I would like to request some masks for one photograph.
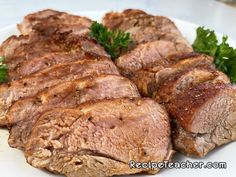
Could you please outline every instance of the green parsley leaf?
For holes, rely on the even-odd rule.
[[[8,73],[8,69],[7,65],[3,63],[5,59],[4,57],[0,57],[0,83],[6,82],[7,80]]]
[[[197,52],[204,53],[209,55],[214,56],[217,50],[217,45],[218,41],[216,36],[214,32],[208,29],[204,29],[204,27],[200,27],[196,29],[197,35],[197,37],[194,42],[192,46],[193,46],[193,49]]]
[[[111,57],[112,59],[116,59],[124,49],[127,49],[130,42],[131,42],[130,33],[127,33],[119,30],[111,31],[101,24],[97,22],[94,22],[91,26],[89,35],[93,38],[100,44],[101,44]]]
[[[197,29],[197,35],[195,40],[193,44],[193,49],[197,52],[204,53],[214,57],[214,63],[217,69],[218,69],[226,74],[230,78],[232,83],[236,83],[236,51],[233,47],[229,46],[228,41],[227,43],[228,38],[227,36],[223,36],[222,41],[219,45],[218,42],[215,32],[208,29],[204,29],[204,27],[200,27],[198,28]]]

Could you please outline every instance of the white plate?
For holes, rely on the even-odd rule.
[[[174,155],[174,161],[184,161],[199,162],[201,161],[205,163],[210,162],[227,162],[227,169],[164,169],[158,174],[155,176],[164,177],[181,177],[195,177],[207,177],[211,176],[218,177],[230,177],[235,176],[236,172],[235,163],[236,165],[236,151],[235,153],[236,146],[236,142],[234,142],[229,144],[222,147],[218,148],[209,154],[203,159],[199,159],[189,158],[179,154]],[[56,177],[61,175],[56,175],[34,168],[26,163],[23,153],[19,150],[15,149],[9,147],[7,143],[8,135],[8,131],[0,128],[0,176],[3,177],[48,177],[52,176]],[[197,26],[193,24],[172,18],[182,33],[187,39],[188,41],[192,43],[195,37],[195,30]],[[0,30],[0,42],[4,41],[8,36],[15,34],[19,34],[15,25],[13,25]],[[99,21],[104,14],[105,13],[100,11],[98,12],[88,12],[78,13],[81,15],[87,16],[95,20]],[[229,39],[230,45],[236,46],[236,41]],[[149,175],[142,175],[143,177]],[[220,38],[223,35],[219,35]]]

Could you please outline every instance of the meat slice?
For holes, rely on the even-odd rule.
[[[198,85],[176,96],[174,100],[167,106],[169,112],[173,118],[173,140],[175,149],[188,155],[191,156],[203,157],[208,153],[215,148],[219,146],[230,142],[236,140],[236,87],[229,84],[221,83],[214,83],[206,82]]]
[[[109,28],[112,29],[118,29],[126,31],[130,33],[134,43],[137,44],[144,43],[148,42],[162,39],[163,40],[168,40],[176,43],[184,48],[192,49],[190,44],[184,38],[180,32],[172,21],[166,17],[160,16],[154,16],[146,13],[140,10],[131,9],[127,9],[120,13],[114,12],[110,12],[105,15],[103,19],[103,24]]]
[[[168,52],[164,53],[167,48],[164,48],[164,50],[159,50],[162,51],[162,57],[158,58],[157,53],[153,52],[157,49],[153,44],[153,50],[148,49],[141,51],[141,50],[134,52],[135,50],[132,51],[127,54],[128,57],[122,57],[118,58],[116,63],[122,74],[132,80],[137,86],[141,94],[145,96],[152,96],[154,92],[156,92],[162,82],[172,75],[185,69],[199,66],[203,66],[208,65],[214,67],[212,63],[214,58],[207,56],[194,53],[178,54],[178,52],[174,55],[168,56]],[[145,57],[147,52],[149,57]],[[173,50],[173,47],[168,49]],[[145,47],[148,43],[144,44]],[[135,54],[130,55],[132,52]],[[159,41],[157,41],[151,43],[155,43]]]
[[[28,162],[35,167],[48,169],[50,171],[63,174],[69,177],[77,177],[81,176],[88,177],[98,177],[127,174],[132,174],[141,172],[156,173],[159,169],[130,168],[129,164],[131,160],[138,162],[159,162],[165,160],[169,160],[173,152],[171,147],[170,132],[170,128],[167,113],[159,104],[152,100],[147,98],[141,99],[118,99],[106,100],[84,104],[74,109],[56,109],[46,113],[41,116],[33,128],[33,130],[26,146],[25,155]]]
[[[35,35],[27,36],[29,35],[24,36],[22,35],[18,36],[14,35],[8,38],[2,43],[0,47],[1,49],[2,56],[9,58],[14,57],[15,53],[18,53],[17,54],[21,52],[21,50],[17,48],[20,48],[18,47],[26,45],[31,39],[31,41],[36,43],[37,40],[40,41],[42,40],[39,38],[35,38]],[[16,49],[20,50],[19,51],[19,52],[16,51]]]
[[[6,112],[13,102],[21,98],[32,96],[36,95],[36,94],[44,89],[58,84],[77,79],[87,76],[91,75],[102,74],[115,74],[120,75],[116,67],[112,61],[106,60],[94,61],[96,60],[83,60],[85,61],[80,61],[72,63],[65,64],[61,64],[47,69],[40,72],[24,78],[19,80],[13,81],[9,83],[0,85],[0,125],[6,125],[6,121],[5,116]]]
[[[30,14],[24,17],[24,19],[22,23],[18,24],[18,27],[21,32],[21,33],[25,35],[30,33],[35,28],[39,28],[48,30],[52,30],[52,27],[63,32],[72,30],[73,31],[77,33],[86,33],[92,22],[91,20],[85,17],[78,16],[69,14],[64,12],[61,12],[49,9],[46,9],[41,11]]]
[[[140,97],[137,89],[135,85],[127,79],[121,76],[113,75],[101,75],[99,76],[90,76],[77,80],[73,81],[69,81],[50,88],[37,95],[36,97],[22,99],[14,103],[8,111],[7,116],[8,125],[12,125],[8,142],[11,147],[18,148],[24,148],[26,142],[34,124],[42,113],[46,111],[51,110],[54,108],[71,108],[75,107],[84,102],[101,99],[114,98],[130,97],[131,98]]]
[[[35,13],[27,14],[29,15],[25,16],[23,22],[20,24],[18,24],[18,27],[21,32],[21,33],[26,34],[30,33],[30,30],[31,32],[33,26],[36,24],[37,24],[43,20],[54,16],[59,16],[63,13],[55,10],[50,9],[46,9]]]
[[[119,28],[125,29],[126,30],[133,26],[135,26],[138,21],[137,19],[140,18],[141,21],[141,18],[144,19],[148,17],[148,14],[145,12],[141,10],[135,9],[127,9],[120,13],[118,12],[110,12],[106,13],[104,17],[103,18],[103,23],[109,28],[113,30]]]
[[[180,47],[175,43],[173,42],[163,40],[159,40],[159,41],[148,42],[148,43],[138,45],[135,49],[130,51],[123,55],[119,57],[116,61],[117,66],[122,70],[124,74],[129,74],[129,72],[133,72],[144,68],[157,66],[161,68],[162,68],[174,63],[179,58],[175,56],[178,56],[183,55],[191,52],[191,50],[187,50]]]
[[[50,53],[46,54],[46,52],[43,56],[39,57],[36,57],[28,61],[29,60],[22,62],[19,66],[18,64],[17,68],[8,72],[8,80],[16,80],[30,75],[41,71],[50,67],[54,66],[58,64],[65,64],[71,62],[75,62],[83,60],[110,60],[110,58],[108,57],[90,56],[85,53],[87,52],[81,51],[72,52],[70,53],[66,52],[58,53]]]
[[[215,69],[208,66],[202,67],[203,66],[199,67],[191,68],[173,74],[161,84],[160,83],[159,89],[155,92],[154,96],[156,101],[167,104],[168,103],[177,95],[186,90],[199,84],[204,82],[219,83],[219,82],[224,83],[230,83],[229,79],[224,73],[220,72]]]
[[[9,69],[9,80],[17,79],[31,74],[57,64],[76,61],[87,58],[92,59],[102,58],[109,57],[101,46],[94,41],[85,36],[76,36],[70,33],[56,33],[50,36],[43,36],[36,34],[32,34],[28,36],[18,36],[20,37],[13,36],[6,40],[2,45],[3,56],[6,58],[6,63]]]
[[[172,65],[181,59],[186,57],[195,56],[195,54],[189,54],[190,50],[183,49],[182,47],[173,42],[169,41],[160,40],[158,41],[149,42],[147,43],[138,45],[136,48],[119,57],[116,61],[116,65],[120,70],[122,74],[130,79],[135,82],[139,89],[142,95],[147,96],[151,96],[154,89],[156,88],[152,86],[155,81],[155,73],[163,69]]]

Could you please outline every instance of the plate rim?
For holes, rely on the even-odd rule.
[[[195,29],[200,25],[191,22],[168,16],[168,17],[176,23],[177,22],[183,23]],[[8,32],[15,31],[17,28],[16,24],[9,25],[2,28],[0,28],[0,36],[3,33],[8,34],[5,32]],[[80,13],[85,14],[96,14],[98,13],[103,14],[109,11],[82,11],[78,13],[71,13],[80,15]],[[178,170],[175,170],[176,173],[174,174],[177,174],[176,176],[180,175],[181,176],[183,175],[184,176],[189,173],[178,173]],[[223,36],[222,34],[216,32],[216,33],[218,37]],[[233,39],[229,37],[230,40],[234,41],[235,45],[236,44],[236,40]],[[3,136],[0,137],[0,142],[3,141],[5,141],[5,139],[3,140],[1,140]],[[213,174],[217,175],[217,171],[214,172],[214,170],[213,170]],[[34,171],[32,171],[32,174],[30,172],[30,176],[31,175],[34,174]],[[0,128],[0,131],[6,130],[1,128]],[[158,177],[158,175],[160,176],[162,174],[158,174],[154,176],[156,176]],[[210,161],[212,160],[208,157],[207,159]],[[193,170],[195,169],[191,169],[191,172],[195,171]],[[197,159],[200,161],[203,159]],[[15,149],[13,149],[17,151],[19,150]],[[12,174],[10,173],[9,175],[11,176]],[[9,148],[8,150],[12,148],[8,147]],[[22,157],[24,158],[23,154],[22,156]],[[28,168],[32,168],[31,166]],[[229,175],[231,174],[227,174],[225,175]],[[6,38],[6,40],[8,36],[9,37],[8,35]],[[186,156],[183,157],[187,158]],[[87,15],[88,17],[90,16],[88,15]],[[234,145],[236,143],[235,141]],[[227,145],[230,146],[230,144]],[[36,177],[38,175],[37,173]],[[10,34],[13,35],[15,34]],[[41,174],[41,169],[40,172]],[[16,175],[17,177],[17,172]],[[85,16],[84,14],[83,16]],[[184,33],[183,35],[185,35]],[[6,131],[8,131],[7,129]],[[36,170],[38,170],[37,168]],[[20,170],[19,172],[21,172]],[[15,175],[14,173],[13,175]],[[28,174],[28,171],[27,172]]]

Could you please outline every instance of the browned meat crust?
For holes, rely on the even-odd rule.
[[[198,66],[202,66],[206,65],[211,66],[214,68],[212,64],[213,58],[208,56],[191,53],[187,55],[185,54],[175,56],[175,55],[168,56],[162,55],[165,57],[156,57],[158,56],[152,58],[153,54],[149,49],[147,53],[150,53],[149,57],[145,58],[145,53],[142,55],[132,55],[132,57],[125,58],[128,60],[126,60],[123,58],[119,58],[116,63],[122,74],[132,80],[137,86],[141,94],[145,96],[151,96],[156,93],[161,83],[169,77],[175,74],[180,71],[186,70],[188,68],[193,68]],[[146,45],[149,43],[145,44]]]
[[[172,74],[165,80],[163,82],[155,93],[155,99],[162,103],[169,103],[175,96],[184,91],[199,84],[204,82],[219,83],[219,82],[224,83],[230,83],[229,79],[224,73],[220,72],[208,65],[204,66],[203,64],[203,66],[199,66],[192,68],[191,67],[182,71],[176,71],[176,73]]]
[[[48,69],[46,69],[38,73],[24,78],[19,80],[13,81],[9,83],[0,85],[0,125],[6,125],[5,115],[8,109],[14,101],[26,97],[35,95],[39,92],[46,88],[48,88],[58,84],[77,79],[87,76],[91,75],[102,74],[119,74],[118,70],[112,62],[108,60],[98,60],[100,61],[92,60],[83,60],[85,61],[80,61],[72,63],[64,64],[57,65]]]
[[[230,142],[236,140],[235,122],[236,108],[236,91],[235,87],[224,83],[214,83],[206,82],[198,85],[184,92],[179,94],[167,107],[174,120],[173,123],[174,124],[173,129],[173,141],[176,149],[188,155],[202,157],[216,147]]]
[[[103,24],[112,29],[120,29],[131,33],[132,38],[135,45],[137,44],[144,43],[152,41],[161,40],[166,40],[171,41],[178,44],[179,45],[183,48],[187,48],[192,49],[190,44],[184,38],[173,22],[168,18],[161,16],[154,16],[146,13],[140,10],[131,9],[127,9],[120,13],[116,12],[110,12],[105,15],[103,19]]]
[[[64,12],[61,12],[49,9],[47,9],[34,13],[30,14],[26,16],[25,17],[22,23],[18,24],[18,27],[22,34],[26,35],[35,30],[35,29],[40,30],[44,32],[46,31],[48,32],[52,31],[59,30],[62,32],[69,31],[71,31],[76,34],[83,34],[88,32],[88,28],[89,28],[92,22],[91,20],[85,17],[78,16],[69,14]]]
[[[94,41],[85,36],[79,36],[69,33],[55,33],[49,36],[45,36],[39,35],[35,33],[27,36],[13,36],[6,40],[1,46],[3,55],[6,59],[6,63],[9,69],[9,80],[19,79],[20,78],[26,76],[44,69],[54,65],[63,63],[72,62],[85,59],[94,59],[105,58],[109,59],[109,57],[106,53],[103,48]]]

